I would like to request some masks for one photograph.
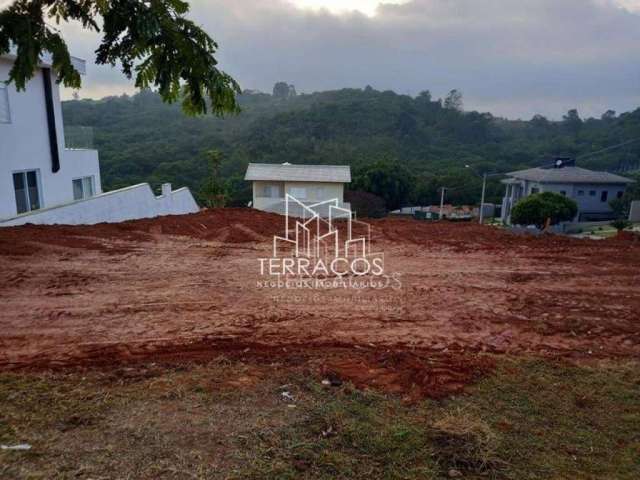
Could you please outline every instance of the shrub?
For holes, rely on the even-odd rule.
[[[620,232],[620,231],[624,230],[632,225],[629,221],[623,218],[621,218],[614,220],[610,225],[614,227],[616,230]]]
[[[511,221],[513,224],[526,225],[534,225],[542,229],[549,218],[551,225],[564,221],[572,220],[576,215],[578,208],[576,202],[562,195],[552,192],[544,192],[542,193],[533,194],[518,201],[511,212]]]

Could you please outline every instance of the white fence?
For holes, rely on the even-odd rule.
[[[120,222],[133,219],[150,218],[165,215],[185,214],[198,212],[199,208],[188,188],[183,188],[173,191],[170,184],[162,184],[162,194],[156,197],[147,182],[140,184],[100,194],[90,198],[52,207],[34,211],[9,219],[0,222],[0,227],[12,226],[28,224],[62,224],[73,225]]]

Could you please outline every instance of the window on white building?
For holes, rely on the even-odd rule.
[[[80,200],[92,197],[94,194],[94,176],[89,176],[81,178],[75,179],[72,181],[73,187],[73,192],[74,200]]]
[[[264,185],[262,191],[262,196],[268,198],[280,198],[283,196],[282,193],[282,189],[280,185]]]
[[[584,196],[585,192],[584,190],[578,190],[577,195],[580,196]]]
[[[294,197],[299,200],[303,200],[307,199],[307,188],[301,187],[291,187],[290,190],[290,195]]]
[[[0,124],[4,123],[6,124],[11,122],[10,106],[9,105],[8,90],[6,84],[0,82]]]
[[[17,212],[19,214],[25,213],[33,210],[37,210],[41,208],[41,202],[40,197],[38,171],[34,170],[30,171],[16,172],[13,175],[14,190],[16,202]]]
[[[601,202],[606,202],[608,198],[608,191],[604,190],[601,193]]]

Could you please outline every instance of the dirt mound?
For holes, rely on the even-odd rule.
[[[352,356],[328,361],[321,369],[321,373],[332,380],[338,379],[352,382],[357,388],[372,388],[389,393],[402,394],[406,401],[416,401],[423,398],[441,398],[462,392],[465,386],[481,376],[493,367],[494,362],[487,357],[436,353],[421,353],[397,351],[393,352],[371,353],[360,356]]]
[[[230,243],[244,243],[265,241],[275,234],[281,234],[284,229],[284,218],[279,215],[266,213],[246,208],[207,209],[194,214],[170,216],[129,221],[121,223],[106,223],[86,226],[48,225],[28,225],[0,229],[0,255],[21,256],[31,255],[49,246],[99,251],[112,254],[127,253],[136,249],[135,244],[153,241],[159,235],[174,235]]]
[[[42,226],[30,225],[0,229],[0,255],[24,256],[33,254],[48,245],[59,247],[99,251],[113,254],[126,253],[137,249],[136,244],[155,241],[161,235],[174,235],[233,244],[270,241],[273,236],[284,233],[285,221],[283,216],[245,208],[204,209],[196,214],[169,216],[131,221],[115,224],[100,224],[88,226]],[[587,247],[597,251],[597,242],[554,235],[517,235],[503,229],[479,225],[475,223],[427,222],[404,218],[389,217],[382,219],[365,220],[370,226],[371,239],[375,242],[417,245],[436,248],[446,248],[457,252],[490,251],[503,251],[509,249],[550,249],[560,254],[577,247]],[[630,232],[624,233],[606,241],[618,245],[638,245],[640,237]],[[353,235],[368,235],[369,229],[365,224],[353,224]],[[339,230],[346,231],[345,225],[338,221]]]

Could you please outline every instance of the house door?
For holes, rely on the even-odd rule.
[[[16,172],[13,176],[15,194],[17,211],[18,214],[24,213],[41,208],[41,197],[39,189],[38,173],[35,169],[30,171]]]

